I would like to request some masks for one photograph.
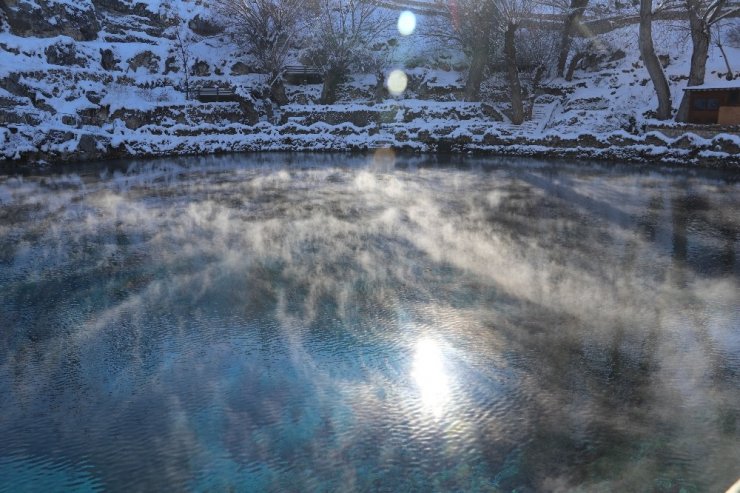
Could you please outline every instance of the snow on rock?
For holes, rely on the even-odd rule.
[[[374,74],[356,74],[343,86],[338,105],[318,106],[321,85],[287,85],[286,93],[292,103],[279,109],[267,100],[266,76],[253,73],[253,59],[223,38],[222,29],[201,0],[19,0],[0,4],[8,23],[0,32],[0,160],[52,161],[177,153],[196,153],[253,150],[358,150],[389,146],[416,151],[494,152],[506,154],[585,156],[619,159],[738,164],[740,145],[737,134],[705,135],[690,127],[651,120],[655,104],[651,83],[639,56],[635,23],[597,36],[603,56],[574,71],[572,80],[556,79],[546,81],[544,95],[535,100],[532,120],[516,127],[507,120],[506,83],[495,74],[487,80],[486,103],[461,102],[466,77],[464,55],[423,35],[401,38],[387,70],[402,68],[409,80],[404,95],[377,102],[379,82]],[[663,57],[676,109],[686,85],[689,60],[685,32],[675,29],[675,21],[655,22],[656,48]],[[177,51],[175,29],[187,29],[191,59],[190,88],[217,87],[233,89],[239,101],[228,103],[203,103],[186,97],[184,70]],[[725,66],[719,50],[713,45],[707,65],[707,85],[723,85]],[[740,60],[739,48],[725,45],[729,60]],[[418,12],[418,30],[429,24],[428,13]]]

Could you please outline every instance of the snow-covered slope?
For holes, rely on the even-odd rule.
[[[464,149],[492,149],[508,139],[536,147],[569,135],[577,145],[582,134],[593,134],[599,142],[609,142],[610,136],[631,133],[642,143],[655,102],[649,77],[638,56],[636,24],[592,37],[602,55],[574,73],[573,80],[546,79],[531,123],[516,129],[506,121],[506,85],[500,74],[492,73],[484,92],[486,104],[460,103],[465,77],[465,57],[457,50],[425,35],[436,21],[419,8],[416,33],[408,37],[389,32],[398,42],[387,69],[402,69],[408,77],[408,87],[402,97],[390,98],[380,106],[374,103],[375,76],[356,73],[340,94],[340,107],[316,107],[319,85],[289,85],[287,92],[292,104],[280,110],[267,101],[263,75],[255,73],[253,60],[227,40],[201,0],[0,0],[0,159],[70,159],[120,156],[135,153],[202,152],[245,149],[360,148],[390,145],[422,150],[439,148],[440,139],[459,139],[443,146]],[[656,46],[665,61],[675,108],[686,84],[690,51],[689,33],[674,21],[655,22]],[[185,97],[182,64],[177,55],[176,30],[188,39],[193,86],[216,86],[234,88],[240,101],[228,103],[201,103]],[[726,70],[718,49],[712,46],[707,67],[707,82],[719,81]],[[731,152],[740,145],[737,136],[728,135],[720,146],[704,141],[704,151]],[[725,45],[729,60],[740,61],[740,48]],[[388,9],[415,8],[411,3],[397,3]],[[736,18],[725,22],[725,30],[738,25]]]

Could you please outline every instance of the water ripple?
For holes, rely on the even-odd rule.
[[[108,490],[279,491],[719,491],[737,479],[740,357],[737,232],[740,226],[738,183],[723,175],[641,173],[623,169],[490,161],[453,169],[424,163],[422,157],[397,157],[399,169],[376,172],[360,157],[274,155],[137,162],[128,167],[0,179],[0,491]]]

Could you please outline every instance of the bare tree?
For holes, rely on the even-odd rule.
[[[509,84],[511,107],[511,122],[517,125],[523,123],[525,116],[523,101],[522,85],[519,75],[519,66],[517,58],[517,49],[516,38],[517,32],[527,20],[531,21],[534,4],[533,0],[496,0],[497,16],[499,20],[499,28],[504,34],[504,55],[507,78]]]
[[[437,0],[438,5],[447,11],[448,16],[441,17],[430,33],[432,36],[453,42],[466,54],[470,63],[464,93],[465,101],[475,101],[479,99],[481,85],[496,46],[500,41],[497,15],[499,11],[495,0]]]
[[[301,0],[214,0],[214,7],[227,26],[229,34],[235,42],[251,52],[258,64],[257,69],[268,75],[267,83],[273,100],[279,104],[287,103],[283,79],[283,75],[291,47],[298,42],[301,28],[305,20],[305,2]]]
[[[685,0],[685,5],[688,15],[692,45],[692,52],[688,85],[692,86],[704,84],[706,64],[711,37],[711,29],[716,23],[730,15],[735,14],[739,9],[724,10],[727,0]],[[689,97],[683,97],[675,120],[684,121],[688,118]]]
[[[398,44],[397,39],[392,38],[384,42],[379,42],[372,46],[365,66],[367,70],[375,75],[376,79],[376,83],[374,93],[374,102],[381,102],[384,98],[386,94],[386,90],[385,86],[386,80],[386,72],[393,60]]]
[[[719,23],[717,23],[716,36],[716,44],[722,55],[727,69],[726,80],[733,80],[735,77],[724,47],[722,43],[721,30]]]
[[[658,100],[657,118],[663,120],[671,118],[672,107],[670,90],[661,64],[656,54],[653,42],[652,29],[652,21],[656,12],[653,7],[653,0],[640,0],[639,46],[641,56],[648,72],[653,83]],[[659,4],[658,9],[663,7]]]
[[[175,20],[175,48],[177,57],[180,62],[183,75],[183,88],[187,99],[191,97],[190,90],[191,51],[191,46],[193,42],[192,34],[189,29],[186,22],[177,16]]]
[[[447,10],[451,19],[451,29],[441,29],[436,35],[442,37],[446,36],[457,43],[470,58],[470,67],[465,88],[465,100],[478,100],[481,83],[485,75],[485,70],[491,62],[493,57],[499,50],[503,40],[503,57],[510,94],[511,109],[511,121],[516,124],[521,124],[525,120],[524,100],[517,49],[517,33],[525,24],[533,26],[536,22],[531,18],[535,0],[438,0]]]
[[[731,24],[727,33],[726,34],[726,40],[729,45],[730,46],[737,49],[740,49],[740,24]]]
[[[532,118],[533,111],[536,98],[543,94],[543,85],[554,67],[554,61],[559,49],[560,36],[549,27],[542,23],[538,23],[536,17],[529,20],[525,28],[520,29],[516,38],[516,48],[517,64],[522,85],[522,94],[526,93],[524,108],[524,119],[528,120]]]
[[[699,85],[703,83],[704,79],[712,26],[727,17],[739,13],[740,7],[724,11],[727,0],[686,0],[686,5],[690,26],[693,47],[689,78],[689,85]]]
[[[562,5],[555,4],[556,7],[563,12],[564,16],[563,27],[561,33],[561,37],[556,70],[559,77],[564,76],[567,59],[572,43],[572,37],[578,26],[580,26],[582,18],[588,5],[588,0],[569,0],[567,5]]]
[[[308,43],[308,56],[316,66],[322,70],[324,75],[324,83],[320,100],[322,104],[330,104],[336,101],[338,87],[352,69],[363,70],[370,59],[369,49],[379,41],[382,34],[387,33],[393,22],[392,18],[379,10],[375,4],[365,0],[314,0],[313,6],[315,15]]]

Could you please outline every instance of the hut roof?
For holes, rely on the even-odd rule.
[[[721,90],[740,89],[740,79],[736,79],[730,81],[724,80],[720,80],[711,82],[696,86],[687,86],[683,91],[698,91]]]

